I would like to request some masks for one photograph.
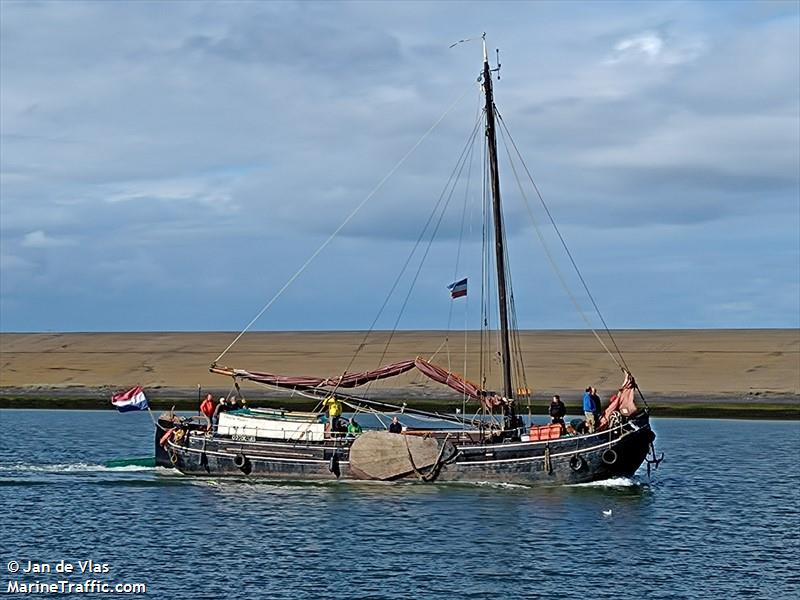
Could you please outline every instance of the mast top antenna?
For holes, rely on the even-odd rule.
[[[483,46],[483,58],[485,64],[489,64],[488,52],[486,42],[486,33],[484,32],[481,37]],[[496,72],[498,81],[500,78],[499,74],[501,66],[499,56],[499,49],[496,49],[496,68],[489,68],[489,72]]]

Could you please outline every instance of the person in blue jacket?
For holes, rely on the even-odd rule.
[[[592,399],[595,416],[595,424],[596,428],[600,427],[602,411],[602,406],[601,399],[597,392],[596,388],[592,387],[591,392]]]
[[[594,433],[595,429],[595,418],[596,408],[591,386],[587,387],[583,395],[583,407],[588,433]]]

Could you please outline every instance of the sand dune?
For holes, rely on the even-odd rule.
[[[104,333],[0,334],[0,392],[91,391],[140,384],[148,388],[195,393],[197,384],[207,388],[226,388],[228,379],[208,373],[208,366],[235,336],[227,332],[207,333]],[[646,393],[672,397],[795,397],[800,396],[800,333],[796,330],[704,330],[656,331],[621,331],[614,334],[629,367]],[[333,375],[376,367],[379,361],[385,363],[421,356],[429,358],[477,381],[480,365],[478,332],[470,333],[465,371],[464,332],[451,334],[446,344],[444,332],[397,332],[381,361],[388,333],[375,332],[352,365],[352,356],[364,337],[363,332],[249,332],[219,363],[225,365],[284,374]],[[521,340],[528,383],[536,395],[557,391],[574,396],[585,385],[594,384],[607,395],[621,383],[621,372],[589,332],[579,331],[522,332]],[[402,387],[414,396],[447,397],[447,391],[417,375],[407,375],[377,384],[375,390],[391,393]],[[497,361],[489,361],[488,388],[499,389],[500,371]]]

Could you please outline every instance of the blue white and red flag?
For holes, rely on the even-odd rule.
[[[149,404],[142,388],[138,386],[124,392],[112,395],[112,404],[121,412],[126,412],[140,410],[148,410]]]
[[[449,285],[447,289],[450,289],[451,294],[451,298],[455,299],[456,298],[462,297],[467,295],[467,283],[468,279],[464,278]]]

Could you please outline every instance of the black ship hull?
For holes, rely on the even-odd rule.
[[[616,427],[595,434],[563,437],[547,441],[488,443],[468,441],[451,443],[450,451],[432,468],[416,469],[392,479],[449,482],[500,482],[518,484],[574,484],[633,475],[644,461],[655,437],[651,429],[648,412],[642,412]],[[175,468],[186,475],[220,477],[227,476],[285,480],[353,480],[366,478],[356,469],[351,469],[349,457],[351,440],[328,440],[317,442],[299,442],[271,440],[244,441],[222,436],[208,435],[204,431],[187,429],[179,436],[171,436],[162,443],[163,433],[160,427],[156,437],[156,456],[158,464]],[[161,427],[167,427],[171,423],[159,420]]]

